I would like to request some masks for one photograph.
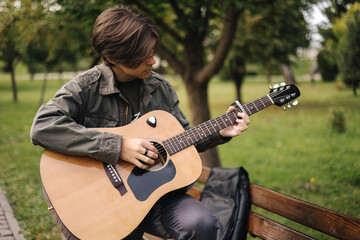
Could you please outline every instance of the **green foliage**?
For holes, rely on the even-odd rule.
[[[20,57],[20,52],[18,47],[21,46],[23,40],[22,39],[20,29],[19,30],[20,19],[22,15],[21,11],[15,5],[14,1],[2,1],[0,7],[0,60],[4,61],[5,65],[4,71],[9,72],[14,71],[15,65],[18,61]]]
[[[329,50],[325,49],[321,49],[318,54],[317,59],[317,61],[319,69],[320,74],[323,80],[326,81],[330,82],[335,81],[336,77],[338,73],[338,67],[334,58],[333,60],[333,56]]]
[[[320,53],[318,57],[319,68],[322,73],[324,80],[333,80],[337,77],[335,75],[338,71],[345,84],[353,89],[354,95],[355,95],[360,83],[359,59],[360,49],[360,40],[359,36],[360,32],[360,1],[356,0],[348,0],[338,1],[332,0],[330,5],[324,9],[324,12],[328,18],[331,24],[319,27],[319,31],[325,40],[323,42],[324,48]]]
[[[333,116],[332,117],[332,129],[336,132],[341,133],[345,132],[346,128],[345,126],[345,122],[344,111],[341,109],[336,109],[332,111]]]
[[[312,1],[285,1],[277,0],[270,4],[265,5],[260,8],[245,8],[240,19],[238,27],[237,34],[234,44],[233,50],[230,55],[231,61],[243,62],[247,65],[251,63],[256,63],[262,66],[269,75],[281,73],[280,64],[290,64],[296,55],[297,51],[299,47],[307,47],[309,44],[309,30],[306,22],[304,18],[304,12],[308,11]]]
[[[360,85],[360,63],[359,59],[360,53],[360,3],[355,3],[348,11],[346,15],[344,15],[334,27],[334,32],[339,28],[342,30],[337,31],[336,34],[339,40],[338,51],[338,64],[341,76],[345,84],[353,89],[355,96],[356,94],[356,90]],[[339,26],[337,29],[336,26]]]

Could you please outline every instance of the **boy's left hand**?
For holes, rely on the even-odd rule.
[[[223,129],[219,132],[222,137],[235,137],[239,135],[248,128],[248,126],[250,122],[250,120],[249,116],[245,113],[240,113],[239,111],[238,116],[240,118],[236,119],[236,123],[224,129]],[[230,106],[228,109],[228,113],[230,111],[234,111],[235,109],[235,107],[234,106]]]

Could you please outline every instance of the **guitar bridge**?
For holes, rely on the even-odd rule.
[[[123,196],[127,191],[127,190],[118,172],[114,166],[110,164],[106,163],[103,163],[103,166],[106,173],[113,186],[119,191],[121,196]]]

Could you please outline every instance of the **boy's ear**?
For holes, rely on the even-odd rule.
[[[105,58],[107,62],[108,61],[111,65],[112,63],[114,65],[116,63],[108,58]]]

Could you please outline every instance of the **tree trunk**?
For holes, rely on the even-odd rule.
[[[34,79],[35,73],[31,72],[30,73],[30,81],[33,81]]]
[[[63,70],[61,66],[58,70],[59,81],[62,86],[63,84]]]
[[[188,81],[186,85],[188,96],[188,100],[190,112],[190,117],[192,125],[194,126],[204,122],[210,119],[210,114],[208,102],[207,83],[204,85],[199,85],[195,84],[195,81]],[[220,162],[218,153],[216,148],[212,148],[200,154],[202,161],[203,165],[209,167],[220,166]]]
[[[266,77],[267,83],[271,83],[272,81],[271,77],[272,75],[272,71],[271,67],[267,66],[266,69]]]
[[[237,100],[241,103],[243,103],[241,93],[241,88],[245,74],[245,64],[243,60],[242,62],[242,59],[238,57],[239,58],[234,58],[234,59],[230,61],[230,74],[233,81],[235,83]]]
[[[355,97],[357,97],[357,84],[354,84],[353,87],[353,92]]]
[[[287,64],[281,64],[281,68],[284,78],[286,84],[296,84],[296,81],[291,69]]]
[[[11,67],[10,71],[11,73],[11,81],[12,85],[13,99],[14,102],[17,102],[17,89],[15,77],[15,71],[14,67]]]
[[[45,73],[45,75],[43,81],[41,93],[39,103],[40,107],[43,104],[45,97],[46,88],[47,84],[48,72],[48,68],[46,68]]]

